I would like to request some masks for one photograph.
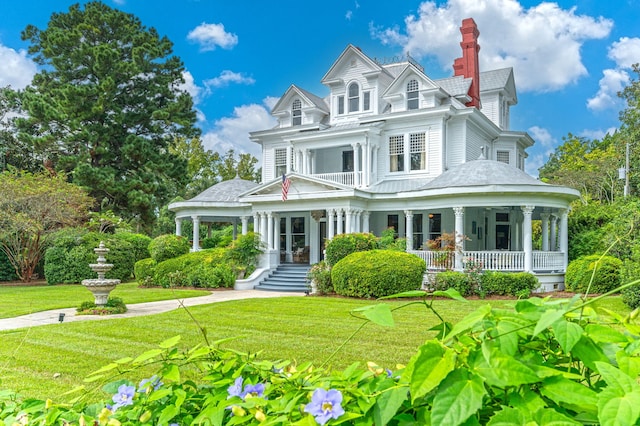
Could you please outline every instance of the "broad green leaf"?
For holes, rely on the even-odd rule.
[[[599,324],[590,324],[585,327],[585,331],[587,335],[597,343],[624,343],[629,341],[629,338],[613,328],[612,327]]]
[[[508,398],[508,406],[519,409],[524,416],[530,421],[531,413],[535,412],[541,408],[544,408],[548,406],[548,402],[543,399],[539,394],[530,389],[530,387],[522,387],[516,392],[510,392]]]
[[[609,361],[603,351],[592,339],[585,335],[582,335],[579,341],[573,346],[571,353],[575,357],[582,361],[587,367],[593,370],[597,370],[595,362],[603,362],[608,363]]]
[[[139,364],[150,359],[154,358],[164,352],[160,349],[152,349],[141,354],[133,360],[134,365],[135,364]]]
[[[165,366],[162,373],[162,377],[167,380],[178,382],[180,379],[180,372],[178,366],[174,364],[170,364]]]
[[[391,420],[408,397],[408,389],[405,387],[399,387],[383,392],[377,399],[374,408],[374,419],[376,425],[386,425]]]
[[[544,380],[539,390],[542,395],[559,404],[565,403],[579,408],[579,411],[586,411],[592,413],[597,413],[597,393],[590,388],[574,381],[566,379],[562,377],[556,376]]]
[[[185,400],[187,395],[185,391],[181,389],[176,389],[174,390],[174,394],[176,397],[175,406],[179,408],[183,404]]]
[[[536,324],[533,334],[533,336],[536,336],[544,330],[550,327],[564,317],[565,311],[563,310],[545,310],[542,314]]]
[[[90,372],[90,376],[94,376],[94,375],[110,371],[117,368],[118,366],[119,365],[115,363],[111,363],[107,365],[91,373]]]
[[[602,426],[614,426],[635,425],[640,415],[640,392],[636,391],[627,393],[620,388],[613,387],[609,386],[598,394],[598,418]]]
[[[468,300],[463,297],[458,291],[453,288],[450,288],[444,291],[438,290],[437,290],[432,293],[430,293],[434,296],[441,297],[445,297],[464,302],[468,302]]]
[[[451,339],[461,333],[475,326],[479,322],[483,320],[486,316],[490,314],[491,310],[491,306],[487,304],[470,313],[460,321],[454,325],[451,331],[447,335],[444,340],[446,341]]]
[[[414,291],[410,291],[393,294],[394,295],[384,296],[377,299],[379,300],[387,299],[406,298],[422,298],[430,294],[423,290],[412,290]]]
[[[538,425],[545,426],[569,426],[582,425],[582,423],[578,422],[567,416],[561,413],[549,408],[541,409],[534,413],[533,418]]]
[[[125,364],[129,363],[134,359],[130,357],[125,357],[114,361],[114,363],[119,364]]]
[[[635,377],[631,377],[615,367],[606,362],[596,362],[597,370],[610,388],[620,389],[623,392],[627,393],[632,392],[640,392],[640,386],[636,381]]]
[[[498,411],[492,416],[486,426],[521,426],[526,424],[525,415],[518,409],[510,407],[503,407],[502,410]]]
[[[159,389],[156,391],[152,392],[148,399],[150,401],[155,401],[160,399],[173,393],[170,389]]]
[[[160,416],[158,420],[158,424],[162,425],[167,423],[174,417],[179,413],[179,409],[176,406],[172,405],[167,405],[162,411]]]
[[[409,382],[412,402],[428,393],[439,385],[455,367],[455,361],[456,355],[454,351],[446,347],[435,341],[430,341],[420,347],[417,354],[413,356],[405,371],[406,377]]]
[[[618,351],[616,354],[616,358],[619,369],[631,377],[636,377],[640,376],[640,357],[630,356],[624,351]]]
[[[481,378],[465,370],[455,370],[442,382],[434,399],[431,417],[432,424],[452,426],[461,424],[471,416],[477,412],[482,406],[482,399],[487,393]]]
[[[514,355],[518,348],[518,335],[517,331],[521,326],[511,321],[502,320],[497,323],[496,328],[498,335],[497,340],[498,340],[501,351],[509,355]]]
[[[526,365],[512,357],[493,349],[489,351],[488,356],[476,355],[474,364],[472,364],[474,371],[486,380],[487,384],[501,388],[512,386],[518,386],[523,384],[534,383],[540,381],[538,375],[530,368]]]
[[[181,340],[181,336],[177,335],[160,343],[159,346],[160,348],[167,349],[176,346],[179,341]]]
[[[580,339],[584,331],[579,324],[564,319],[559,321],[558,321],[552,325],[552,329],[555,335],[556,339],[559,343],[565,354],[570,353],[574,346]]]
[[[364,307],[353,309],[352,312],[358,312],[363,314],[367,319],[376,324],[387,327],[393,327],[395,323],[394,322],[390,306],[387,304],[376,304],[374,305],[369,305]]]

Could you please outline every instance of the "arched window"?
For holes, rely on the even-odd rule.
[[[302,124],[302,120],[301,111],[302,108],[301,101],[297,99],[293,101],[292,106],[292,124],[293,126],[300,125]]]
[[[359,101],[360,103],[359,94],[359,88],[358,84],[354,82],[349,85],[348,90],[348,100],[349,112],[359,111]]]
[[[418,81],[412,78],[407,84],[406,92],[407,98],[407,110],[419,109],[419,94],[418,90],[419,88]]]

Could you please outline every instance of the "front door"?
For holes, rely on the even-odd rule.
[[[309,247],[306,241],[305,217],[291,217],[291,237],[292,257],[293,263],[309,263]]]

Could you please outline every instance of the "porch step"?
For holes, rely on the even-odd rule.
[[[309,291],[309,287],[306,278],[310,266],[305,264],[281,264],[266,278],[253,288],[257,290],[272,291],[295,292],[302,292]]]

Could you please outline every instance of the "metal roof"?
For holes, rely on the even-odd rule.
[[[203,202],[238,202],[239,198],[239,195],[260,185],[256,182],[240,179],[237,175],[234,179],[225,181],[215,184],[196,196],[186,201]]]

